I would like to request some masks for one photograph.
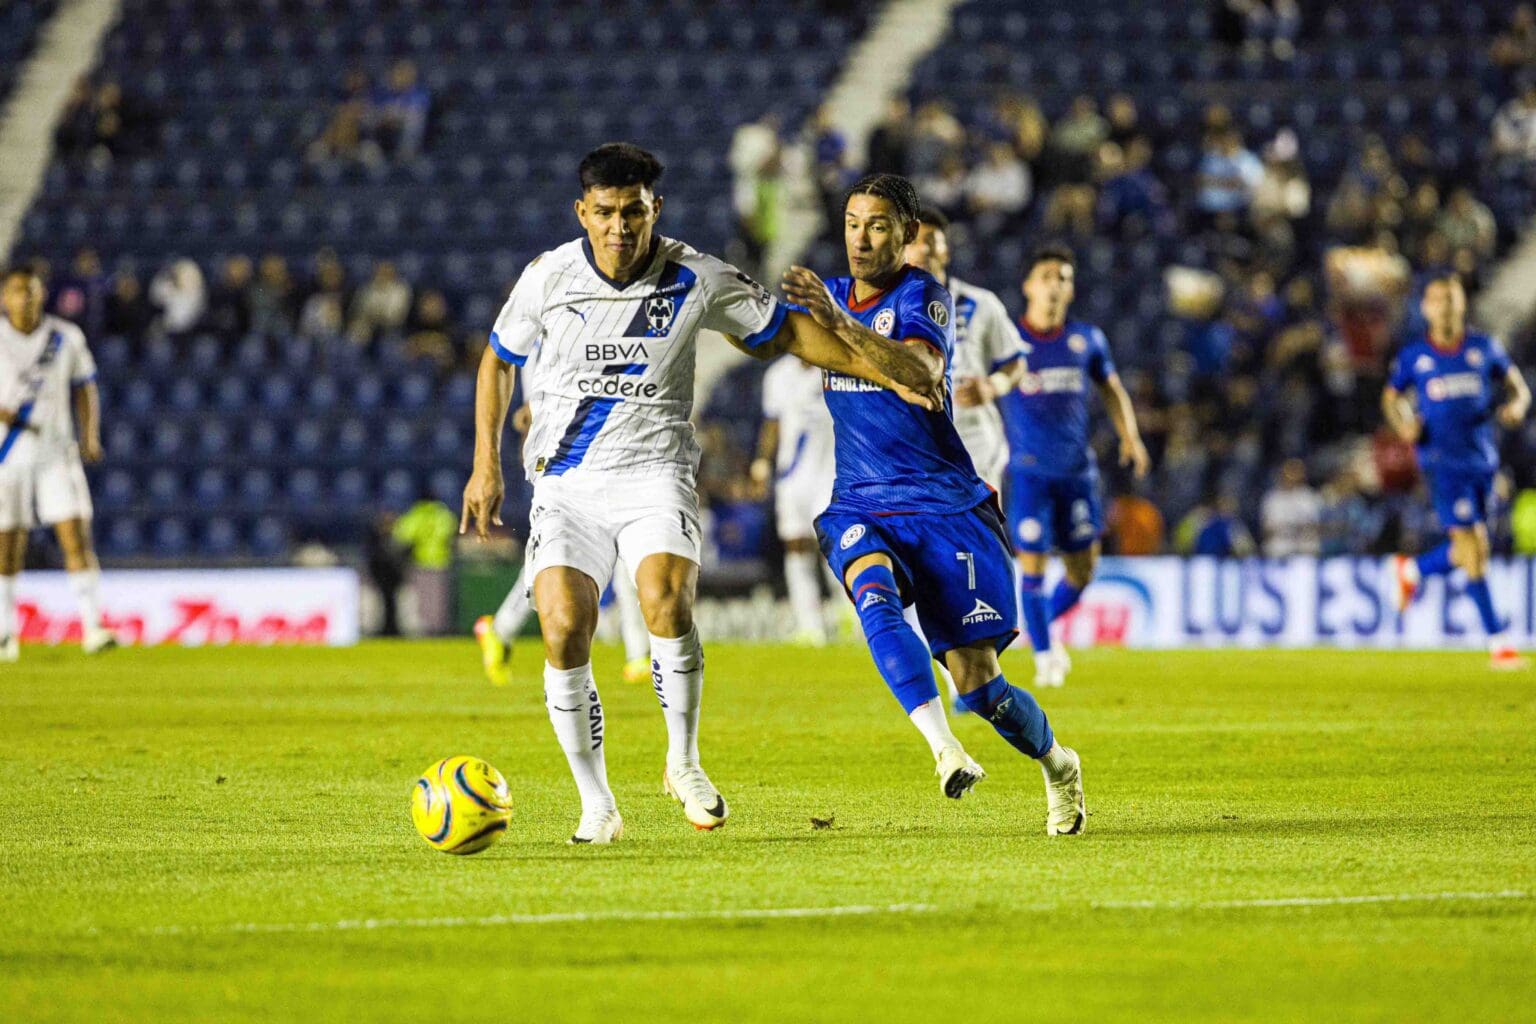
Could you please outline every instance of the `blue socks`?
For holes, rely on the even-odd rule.
[[[963,694],[959,698],[969,710],[988,720],[1002,737],[1019,751],[1033,758],[1040,758],[1054,745],[1054,736],[1046,716],[1034,698],[1027,692],[1009,684],[1004,676],[1000,675],[976,691]]]
[[[1486,577],[1469,581],[1466,586],[1466,593],[1472,599],[1478,610],[1486,634],[1491,637],[1503,631],[1504,623],[1500,621],[1494,608],[1490,591]]]
[[[1082,594],[1082,589],[1073,586],[1068,579],[1062,578],[1056,586],[1050,598],[1049,621],[1053,622],[1072,609],[1078,602]]]
[[[1450,573],[1452,569],[1450,553],[1450,543],[1447,541],[1434,549],[1419,556],[1416,560],[1417,567],[1422,578]]]
[[[851,593],[869,648],[878,671],[907,714],[938,696],[930,651],[903,618],[901,598],[891,568],[877,565],[866,569],[854,578]]]
[[[1025,628],[1035,652],[1043,652],[1050,649],[1049,618],[1046,601],[1043,591],[1043,577],[1039,575],[1021,575],[1020,580],[1020,602]]]

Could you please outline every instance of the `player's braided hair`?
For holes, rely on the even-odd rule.
[[[849,189],[844,198],[844,207],[853,195],[866,194],[876,196],[889,201],[894,207],[899,220],[904,224],[918,220],[921,212],[921,204],[916,189],[908,179],[901,175],[886,173],[872,173],[861,178]]]

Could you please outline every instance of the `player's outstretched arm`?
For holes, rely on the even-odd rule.
[[[1133,403],[1117,374],[1111,373],[1100,387],[1109,416],[1120,442],[1120,465],[1132,467],[1136,479],[1144,478],[1150,470],[1150,457],[1141,437]]]
[[[1500,424],[1507,428],[1515,428],[1524,420],[1529,410],[1531,401],[1531,393],[1519,369],[1511,365],[1506,373],[1505,382],[1508,398],[1500,407],[1497,414]]]
[[[504,496],[504,483],[501,467],[501,440],[508,408],[515,383],[515,369],[488,346],[483,354],[477,377],[475,412],[476,435],[472,474],[464,490],[459,533],[464,534],[473,520],[476,533],[482,540],[488,538],[490,525],[501,525],[501,509]]]
[[[74,387],[72,397],[78,433],[78,440],[82,462],[88,465],[99,463],[103,456],[100,435],[100,412],[99,391],[93,379]]]
[[[1382,392],[1381,407],[1385,421],[1390,429],[1402,440],[1410,444],[1416,443],[1420,434],[1420,425],[1411,403],[1405,394],[1396,388],[1389,385]]]

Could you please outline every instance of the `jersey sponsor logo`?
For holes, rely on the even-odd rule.
[[[949,320],[949,312],[944,303],[940,300],[935,299],[929,303],[927,310],[930,319],[941,328],[948,326]]]
[[[1002,621],[1002,616],[992,607],[978,598],[973,609],[962,618],[962,624],[971,625],[991,621]]]
[[[873,322],[872,329],[877,333],[885,337],[890,337],[894,328],[895,316],[893,309],[885,308],[878,313]]]
[[[1019,391],[1026,395],[1058,393],[1081,393],[1084,389],[1082,374],[1078,366],[1048,368],[1037,372],[1026,372],[1019,383]]]
[[[607,342],[603,343],[589,343],[585,345],[585,357],[588,361],[606,363],[624,361],[649,360],[650,356],[643,343]]]
[[[1424,392],[1426,397],[1433,401],[1441,401],[1472,397],[1480,397],[1483,392],[1483,379],[1481,374],[1468,372],[1441,375],[1430,379],[1425,383]]]
[[[846,529],[842,535],[839,542],[840,550],[847,550],[865,536],[866,530],[864,524],[854,524]]]
[[[1079,354],[1083,354],[1087,349],[1087,340],[1083,335],[1075,333],[1070,335],[1067,341],[1068,348],[1073,352]]]
[[[580,394],[608,397],[635,398],[654,398],[659,392],[659,386],[654,382],[644,382],[617,375],[581,378],[575,387]]]
[[[829,371],[823,371],[823,387],[825,391],[842,392],[880,392],[886,390],[879,385],[854,377]]]

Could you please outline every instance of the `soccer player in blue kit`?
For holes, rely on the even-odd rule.
[[[1050,624],[1075,606],[1097,568],[1103,519],[1097,462],[1090,443],[1090,383],[1098,388],[1120,443],[1120,462],[1142,478],[1151,464],[1139,432],[1133,405],[1116,372],[1105,334],[1093,325],[1068,319],[1067,311],[1075,295],[1074,254],[1064,246],[1046,244],[1033,253],[1021,288],[1028,304],[1018,327],[1027,371],[1017,387],[999,400],[1009,444],[1008,519],[1020,567],[1020,603],[1026,630],[1036,654],[1036,685],[1061,686],[1069,666],[1065,650],[1051,644]],[[1066,573],[1048,599],[1042,588],[1047,559],[1053,548],[1061,553]]]
[[[1486,523],[1498,456],[1494,423],[1513,429],[1522,422],[1530,406],[1530,391],[1502,345],[1490,335],[1466,332],[1466,295],[1459,277],[1449,273],[1430,278],[1423,290],[1420,307],[1428,325],[1427,337],[1404,345],[1394,360],[1381,405],[1388,424],[1401,439],[1416,444],[1420,463],[1428,481],[1436,512],[1450,539],[1416,559],[1396,557],[1397,608],[1400,615],[1414,599],[1425,576],[1442,575],[1460,567],[1469,579],[1465,590],[1475,604],[1489,641],[1492,667],[1503,669],[1524,667],[1525,662],[1513,645],[1500,638],[1505,626],[1495,611],[1487,579],[1489,541]],[[1419,396],[1417,413],[1406,393],[1411,389]]]
[[[836,479],[831,503],[816,523],[820,548],[852,598],[878,671],[932,748],[943,794],[958,799],[986,775],[952,734],[930,663],[936,657],[950,670],[965,707],[987,719],[1007,742],[1042,765],[1047,791],[1047,833],[1053,835],[1078,834],[1086,823],[1079,756],[1056,741],[1046,716],[1031,694],[1007,682],[997,656],[1017,636],[1013,583],[1006,536],[995,494],[977,475],[952,420],[947,393],[943,410],[925,411],[887,388],[828,370],[823,386],[835,429]],[[903,247],[918,231],[919,199],[909,180],[895,175],[875,173],[854,184],[845,201],[845,241],[851,275],[823,283],[812,271],[796,267],[785,275],[784,292],[823,326],[852,345],[886,344],[923,359],[935,383],[948,380],[954,341],[952,296],[926,271],[904,263]],[[926,645],[903,619],[902,606],[915,603]]]

